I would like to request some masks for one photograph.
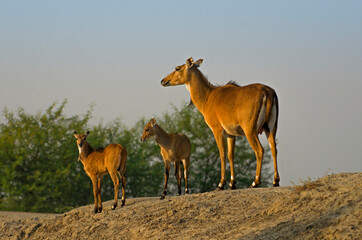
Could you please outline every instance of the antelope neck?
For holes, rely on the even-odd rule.
[[[169,134],[164,131],[161,127],[156,124],[155,123],[154,129],[155,135],[155,139],[157,143],[158,144],[163,147],[167,147],[168,146],[170,141],[169,140]]]
[[[203,111],[203,108],[207,101],[211,91],[215,88],[198,69],[196,69],[190,73],[189,89],[192,102],[193,102],[197,109],[201,112]]]
[[[87,142],[84,142],[83,144],[84,146],[82,150],[82,151],[79,152],[79,158],[83,163],[86,160],[89,155],[90,154],[94,151],[93,147]]]

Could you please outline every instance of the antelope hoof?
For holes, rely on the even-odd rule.
[[[121,202],[121,206],[124,206],[125,204],[125,199],[122,199]]]
[[[189,192],[187,188],[185,191],[185,195],[188,194],[189,194]]]
[[[236,183],[237,182],[230,182],[229,186],[229,190],[233,190],[236,189],[236,185],[235,187]]]
[[[279,181],[277,182],[273,182],[273,187],[279,187],[280,185],[279,186]]]
[[[213,191],[220,191],[224,190],[224,186],[225,184],[220,182],[216,189]]]
[[[99,213],[98,212],[98,207],[94,207],[94,210],[92,212],[95,214]]]
[[[165,189],[162,193],[161,197],[160,198],[162,201],[164,199],[167,194],[167,192]]]
[[[115,210],[117,206],[116,202],[115,204],[112,205],[112,210]]]
[[[256,184],[255,181],[254,181],[249,188],[257,188],[259,184]]]

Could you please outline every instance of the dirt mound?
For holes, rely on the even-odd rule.
[[[309,181],[299,186],[272,188],[245,189],[197,194],[191,194],[186,196],[168,197],[164,200],[157,198],[143,198],[127,199],[125,207],[111,211],[112,201],[104,202],[102,214],[92,214],[93,205],[84,206],[61,215],[41,215],[0,212],[0,239],[362,239],[362,173],[344,173],[324,177],[316,181]]]

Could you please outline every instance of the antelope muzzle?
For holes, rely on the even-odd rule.
[[[171,80],[167,80],[163,79],[161,81],[161,85],[165,87],[170,86],[171,86],[170,81]]]

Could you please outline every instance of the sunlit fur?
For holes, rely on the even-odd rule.
[[[121,179],[122,185],[122,195],[121,206],[125,205],[125,192],[126,180],[125,175],[127,155],[126,149],[122,145],[118,144],[111,144],[104,148],[94,150],[92,146],[86,140],[89,133],[83,134],[78,134],[74,131],[74,135],[76,139],[79,152],[79,159],[84,166],[84,170],[91,180],[93,185],[94,201],[95,202],[94,209],[95,213],[102,211],[101,190],[102,178],[105,174],[109,173],[112,180],[114,184],[114,202],[112,207],[113,211],[117,206],[118,199],[119,181],[117,174],[118,173]]]
[[[165,197],[167,193],[167,186],[170,168],[171,162],[173,162],[175,167],[175,174],[178,185],[178,195],[182,194],[181,193],[181,189],[182,171],[180,165],[181,161],[184,169],[185,193],[188,193],[188,169],[190,161],[191,144],[187,136],[183,134],[179,134],[175,133],[169,134],[164,131],[156,122],[156,118],[152,118],[144,128],[143,133],[140,140],[142,142],[146,140],[151,137],[154,137],[157,143],[161,149],[161,154],[163,158],[165,165],[165,180],[164,187],[162,192],[161,199]]]
[[[185,84],[190,92],[192,102],[204,117],[205,121],[212,131],[214,135],[219,151],[221,162],[221,179],[217,189],[222,189],[226,183],[225,172],[225,164],[226,146],[228,146],[228,151],[227,153],[230,164],[231,178],[229,188],[235,188],[235,180],[233,159],[234,155],[235,136],[245,135],[256,155],[257,164],[255,180],[251,186],[256,188],[260,183],[260,178],[262,162],[264,151],[257,135],[265,132],[269,142],[274,162],[274,179],[273,186],[279,186],[280,179],[277,168],[277,152],[275,140],[277,130],[278,116],[278,99],[274,90],[266,85],[260,84],[252,84],[245,86],[238,86],[235,82],[231,82],[223,86],[216,86],[211,84],[198,68],[202,64],[203,58],[195,62],[190,57],[184,65],[179,66],[171,73],[160,82],[164,87]],[[225,137],[228,139],[226,144]]]

